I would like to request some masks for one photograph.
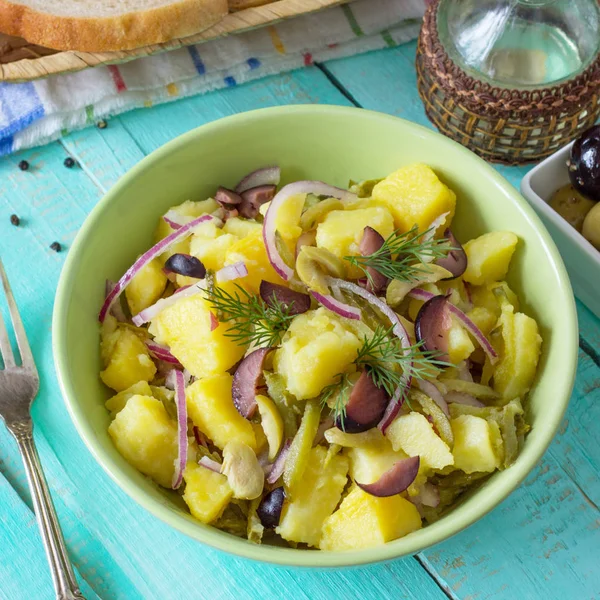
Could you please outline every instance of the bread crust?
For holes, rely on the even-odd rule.
[[[223,18],[228,12],[228,0],[177,0],[171,4],[147,10],[106,17],[66,17],[40,12],[21,4],[15,4],[7,0],[0,0],[0,31],[11,35],[23,37],[29,42],[60,50],[75,50],[93,52],[128,50],[192,35],[209,28]]]
[[[273,2],[275,0],[229,0],[229,8],[232,12],[260,6]]]

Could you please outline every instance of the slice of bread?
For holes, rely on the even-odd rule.
[[[33,43],[61,50],[77,50],[95,52],[126,50],[188,36],[199,32],[212,26],[228,13],[228,0],[0,0],[0,32],[21,37]]]

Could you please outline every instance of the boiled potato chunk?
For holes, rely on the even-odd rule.
[[[154,395],[150,386],[147,381],[140,381],[123,391],[115,395],[105,402],[105,407],[111,412],[113,416],[124,408],[130,397],[137,395],[148,396],[152,396]]]
[[[354,360],[361,342],[356,334],[344,325],[341,319],[323,307],[297,316],[293,319],[281,345],[274,355],[274,369],[284,380],[287,390],[298,399],[309,399],[317,396],[324,387],[334,382],[337,375],[345,370]]]
[[[200,521],[207,524],[218,518],[223,512],[232,497],[232,491],[225,476],[197,464],[189,463],[184,471],[185,489],[183,497],[193,516]]]
[[[251,293],[258,294],[260,283],[263,280],[282,285],[286,284],[275,271],[269,261],[263,239],[261,231],[257,231],[238,241],[228,248],[224,264],[229,265],[241,261],[245,263],[249,272],[247,276],[239,280],[239,283],[245,287]]]
[[[350,210],[334,210],[328,213],[323,220],[317,227],[316,240],[317,247],[324,248],[339,258],[360,255],[359,246],[365,227],[370,226],[386,238],[394,231],[394,222],[389,210],[382,206]],[[351,275],[357,277],[361,276],[362,271],[358,270],[354,273],[349,270]],[[349,263],[345,266],[350,267]]]
[[[242,416],[235,407],[232,398],[232,386],[233,378],[228,372],[199,379],[186,388],[186,397],[189,416],[194,424],[218,447],[222,450],[228,442],[233,440],[247,445],[256,450],[256,437],[251,423]]]
[[[106,367],[100,374],[102,381],[109,387],[118,392],[124,391],[140,381],[150,381],[155,377],[156,367],[150,356],[146,346],[132,330],[124,327],[120,327],[107,337],[103,337],[102,346],[102,351]],[[110,346],[110,352],[107,352],[107,346]]]
[[[402,450],[409,456],[419,456],[421,461],[421,468],[442,469],[447,466],[454,464],[454,458],[447,444],[435,433],[431,424],[421,413],[412,412],[408,414],[399,416],[388,428],[385,435],[390,441],[394,450]]]
[[[230,233],[223,233],[220,229],[216,229],[214,236],[205,235],[200,233],[193,235],[190,241],[190,254],[194,256],[200,260],[207,270],[212,271],[218,271],[225,265],[226,252],[238,241],[238,237]]]
[[[503,346],[500,352],[500,359],[496,366],[493,377],[493,388],[508,400],[518,397],[523,398],[530,388],[535,377],[541,350],[542,339],[539,334],[537,322],[530,317],[522,313],[514,313],[513,307],[505,304],[499,322],[501,327]]]
[[[494,442],[489,424],[485,419],[471,415],[463,415],[451,420],[451,425],[455,440],[453,448],[454,466],[468,474],[476,472],[491,472],[500,466],[499,459],[494,450]]]
[[[449,363],[457,364],[468,358],[475,349],[474,345],[465,329],[459,324],[454,322],[448,333],[448,347]]]
[[[297,484],[292,491],[293,500],[284,504],[280,522],[275,531],[286,540],[299,543],[305,543],[311,546],[318,547],[320,542],[323,523],[335,510],[347,481],[348,459],[339,454],[332,457],[326,462],[328,452],[323,446],[317,446],[311,450],[308,462],[302,478]]]
[[[252,220],[246,219],[239,217],[231,218],[226,221],[222,229],[225,234],[232,234],[238,238],[242,238],[257,232],[262,232],[262,224]]]
[[[509,265],[519,239],[514,233],[506,231],[497,232],[489,232],[467,242],[463,246],[467,255],[468,263],[463,278],[466,282],[477,285],[481,285],[504,279],[508,271]]]
[[[162,311],[153,319],[149,330],[157,342],[169,346],[171,352],[192,375],[199,378],[226,371],[239,361],[245,353],[245,348],[225,335],[229,327],[227,323],[221,323],[211,332],[211,306],[201,293],[182,299]]]
[[[158,259],[154,259],[137,273],[125,290],[125,295],[132,315],[136,315],[146,308],[152,305],[160,298],[164,291],[167,283],[167,278],[162,269],[164,264]]]
[[[421,232],[425,231],[437,217],[448,212],[449,214],[445,221],[445,227],[449,226],[454,215],[456,200],[455,193],[439,180],[434,171],[428,166],[424,164],[413,164],[401,168],[384,179],[374,186],[372,196],[376,200],[384,203],[393,215],[396,229],[405,232],[409,230],[416,224]]]
[[[302,234],[302,229],[299,224],[302,212],[306,199],[307,194],[296,194],[286,199],[284,203],[277,212],[275,220],[275,229],[285,241],[294,241]]]
[[[404,536],[416,530],[420,529],[422,525],[421,518],[414,504],[399,495],[381,498],[370,495],[359,488],[355,485],[344,499],[338,509],[324,523],[320,546],[321,550],[336,551],[358,549],[377,546]]]
[[[177,425],[175,421],[170,419],[162,403],[154,398],[147,396],[136,395],[131,397],[109,426],[108,431],[118,451],[130,464],[143,473],[149,476],[162,486],[170,488],[175,468],[174,464],[178,454]]]
[[[496,314],[485,307],[476,306],[466,313],[468,318],[472,321],[483,334],[486,337],[495,326],[498,318]]]
[[[364,484],[372,483],[376,481],[397,462],[408,457],[403,451],[394,451],[390,442],[386,438],[379,448],[350,448],[346,451],[350,461],[350,475],[354,481]]]

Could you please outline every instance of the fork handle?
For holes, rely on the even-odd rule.
[[[79,588],[69,559],[64,540],[53,504],[43,472],[33,437],[33,425],[31,421],[24,421],[11,425],[9,429],[15,438],[22,456],[30,489],[39,527],[50,567],[57,600],[85,600]]]

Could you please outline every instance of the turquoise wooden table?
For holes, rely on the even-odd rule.
[[[293,571],[240,560],[206,548],[167,527],[135,504],[101,470],[76,434],[57,388],[51,349],[51,317],[54,292],[65,254],[84,218],[102,195],[136,162],[175,136],[214,119],[258,107],[291,103],[322,103],[363,106],[428,125],[415,87],[414,43],[353,58],[335,61],[204,96],[129,113],[109,121],[107,129],[92,128],[68,135],[58,142],[0,160],[0,251],[24,318],[41,375],[41,391],[33,410],[36,438],[71,556],[87,599],[252,599],[368,600],[393,599],[435,600],[538,599],[578,600],[600,598],[600,508],[600,321],[578,302],[581,335],[578,373],[570,407],[554,443],[523,485],[482,521],[448,541],[409,558],[365,568],[321,572]],[[17,447],[0,425],[0,598],[8,600],[43,600],[54,597]],[[526,169],[502,168],[498,169],[517,187]],[[62,165],[66,156],[75,157],[81,168],[67,169]],[[16,165],[24,158],[31,163],[31,170],[22,173]],[[21,227],[10,225],[10,214],[19,214]],[[62,254],[48,248],[53,241],[61,242]]]

